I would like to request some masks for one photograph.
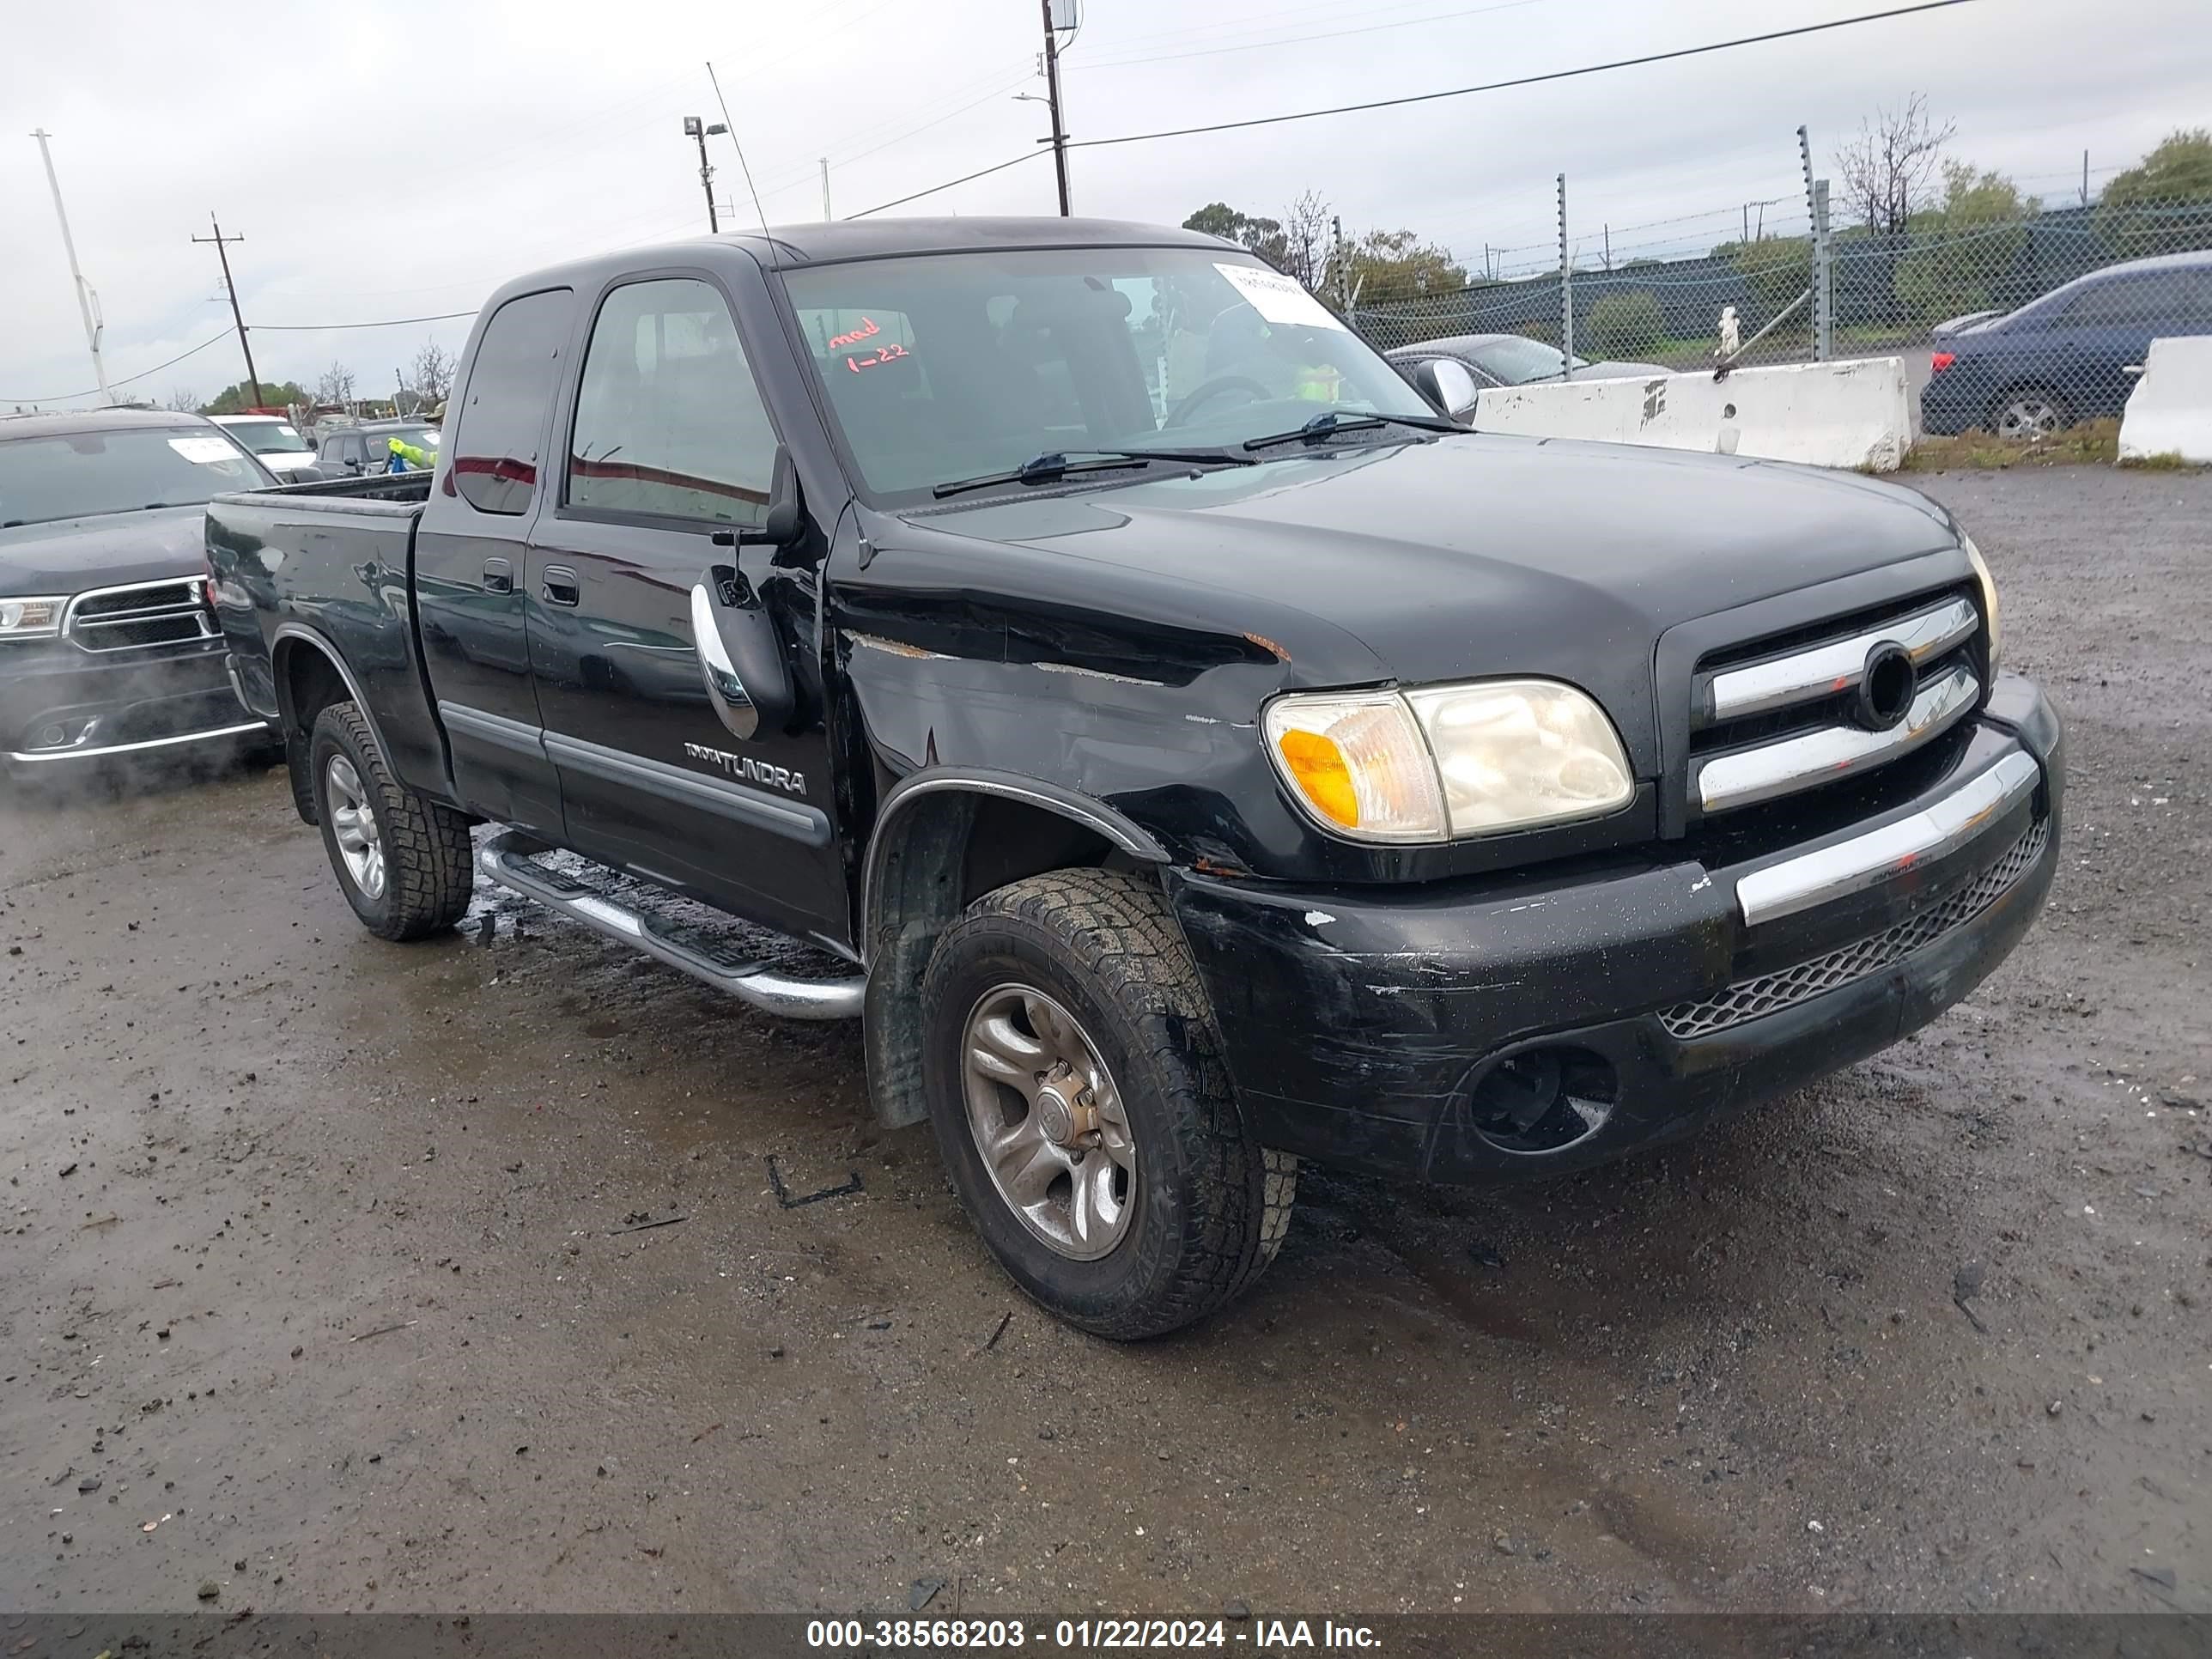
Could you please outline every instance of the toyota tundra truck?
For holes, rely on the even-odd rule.
[[[1066,1322],[1118,1339],[1168,1332],[1226,1303],[1282,1245],[1301,1159],[1429,1183],[1492,1183],[1581,1169],[1791,1090],[1890,1045],[1969,994],[2031,927],[2058,862],[2061,723],[2035,684],[2002,672],[1996,589],[1975,544],[1941,507],[1881,481],[1752,459],[1480,434],[1455,422],[1298,285],[1232,245],[1191,233],[1084,220],[956,219],[827,224],[623,251],[507,283],[476,322],[434,471],[224,495],[205,519],[212,592],[245,700],[283,732],[299,815],[320,830],[340,890],[371,934],[397,942],[448,933],[480,882],[511,890],[775,1015],[859,1019],[873,1108],[890,1126],[927,1121],[981,1242],[1022,1290]]]

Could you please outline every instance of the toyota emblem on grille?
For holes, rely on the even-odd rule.
[[[1893,641],[1883,641],[1871,647],[1858,686],[1852,714],[1856,723],[1869,732],[1887,731],[1901,724],[1910,713],[1917,692],[1917,673],[1911,657],[1904,647]]]

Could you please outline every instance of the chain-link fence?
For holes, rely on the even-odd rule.
[[[2023,209],[2015,200],[1981,205],[1970,195],[1894,234],[1838,227],[1826,237],[1827,282],[1815,281],[1820,240],[1804,220],[1717,245],[1706,252],[1473,283],[1453,292],[1353,303],[1350,319],[1382,349],[1463,335],[1513,336],[1572,351],[1578,361],[1696,371],[1715,368],[1724,338],[1736,343],[1735,366],[1894,356],[1904,358],[1918,393],[1923,429],[1940,434],[1978,429],[2028,441],[2079,422],[2118,417],[2151,338],[2212,332],[2212,198]],[[1559,356],[1506,347],[1497,360],[1558,374]]]

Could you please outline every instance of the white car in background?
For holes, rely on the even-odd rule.
[[[289,421],[280,416],[245,414],[213,416],[212,420],[252,452],[282,482],[292,482],[311,473],[318,460],[314,448]]]

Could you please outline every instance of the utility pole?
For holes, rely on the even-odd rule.
[[[47,143],[50,134],[41,128],[31,134],[39,143],[67,256],[87,341],[94,368],[97,384],[104,404],[114,402],[104,369],[100,343],[105,325],[100,316],[97,296],[82,275]]]
[[[823,219],[825,223],[832,221],[830,181],[830,165],[826,158],[820,158],[823,213]]]
[[[2080,196],[2081,206],[2087,208],[2089,198],[2089,150],[2085,147],[2082,160],[2082,173]]]
[[[690,115],[684,118],[684,130],[686,136],[693,137],[698,145],[701,181],[707,202],[710,234],[718,234],[719,224],[712,186],[713,171],[708,155],[705,142],[706,136],[726,132],[726,125],[717,124],[710,127],[704,125],[699,116]]]
[[[1060,216],[1072,216],[1066,161],[1066,136],[1064,127],[1058,61],[1058,50],[1053,9],[1054,0],[1041,0],[1044,39],[1044,61],[1052,132],[1049,141],[1053,146]]]
[[[1571,256],[1568,233],[1566,180],[1563,172],[1557,178],[1562,341],[1563,359],[1561,380],[1570,379],[1574,352],[1573,320],[1571,275]]]
[[[210,238],[191,237],[193,243],[211,243],[216,246],[222,270],[226,289],[246,365],[247,383],[252,395],[252,406],[260,407],[263,404],[261,387],[251,354],[246,325],[243,323],[234,285],[228,262],[227,244],[244,241],[243,234],[227,237],[221,232],[219,223],[211,211],[210,221],[214,234]]]

